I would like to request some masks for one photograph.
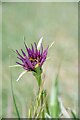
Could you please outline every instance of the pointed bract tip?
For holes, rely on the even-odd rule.
[[[41,37],[37,45],[37,49],[40,50],[43,38],[44,37]]]
[[[17,80],[16,81],[18,82],[22,76],[27,72],[25,71],[23,71],[19,76]]]
[[[54,40],[50,45],[49,48],[51,48],[55,42]]]

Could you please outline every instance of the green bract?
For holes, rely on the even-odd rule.
[[[41,84],[41,80],[42,68],[41,67],[37,67],[36,69],[35,67],[35,73],[33,70],[33,75],[34,75],[38,83],[39,88]]]

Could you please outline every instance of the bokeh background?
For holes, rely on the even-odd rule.
[[[0,2],[0,77],[1,75],[0,84],[0,108],[2,108],[2,5]],[[0,111],[0,117],[2,114],[2,109]]]
[[[17,56],[12,50],[20,49],[22,48],[25,52],[23,36],[25,36],[26,42],[29,47],[31,43],[37,42],[43,35],[43,43],[44,47],[51,44],[54,40],[56,42],[55,43],[52,48],[49,49],[48,54],[49,60],[47,60],[43,66],[43,70],[45,75],[45,84],[44,86],[47,90],[49,94],[55,78],[56,73],[58,69],[59,64],[61,63],[61,66],[59,76],[59,88],[61,97],[65,106],[75,110],[76,111],[77,111],[78,91],[77,93],[78,85],[78,3],[38,3],[34,2],[36,3],[2,3],[2,55],[3,69],[2,74],[3,72],[2,81],[2,103],[3,101],[2,108],[2,112],[4,117],[17,117],[12,98],[11,87],[11,77],[9,65],[14,65],[17,60]],[[35,79],[32,75],[32,73],[27,73],[21,78],[19,82],[16,82],[16,80],[20,74],[23,70],[24,69],[18,68],[12,68],[12,76],[14,91],[15,96],[18,107],[21,117],[27,117],[28,110],[32,102],[34,102],[34,97],[37,91],[37,83]]]

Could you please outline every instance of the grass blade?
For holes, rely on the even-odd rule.
[[[28,118],[31,118],[32,114],[31,113],[31,109],[29,107],[29,113]]]
[[[57,72],[54,84],[54,86],[52,86],[51,93],[50,104],[50,108],[51,116],[55,118],[59,117],[60,111],[60,106],[58,98],[59,96],[59,90],[58,86],[59,88],[58,84],[59,76],[60,66],[59,64],[58,72]]]
[[[20,79],[27,71],[26,70],[22,72],[19,76],[16,81],[18,82]]]
[[[51,118],[51,116],[47,113],[45,113],[45,117],[47,118]]]
[[[50,45],[49,48],[50,49],[53,45],[55,42],[54,40]]]
[[[19,119],[20,120],[20,117],[19,112],[17,107],[15,98],[13,88],[12,77],[11,78],[11,88],[13,100],[15,107],[17,115]]]
[[[58,98],[59,100],[61,111],[65,118],[70,118],[70,116],[63,104],[61,98]]]
[[[20,120],[20,116],[19,113],[16,102],[14,94],[13,86],[12,77],[12,72],[10,68],[10,72],[11,84],[11,89],[13,100],[15,107],[16,112],[19,120]]]
[[[73,109],[72,111],[69,107],[68,109],[70,112],[74,120],[79,120],[77,117],[76,113],[74,111],[73,113]]]

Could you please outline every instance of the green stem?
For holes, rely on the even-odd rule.
[[[35,77],[37,81],[37,82],[40,89],[41,84],[41,80],[42,68],[40,67],[35,68],[35,71],[33,73],[33,74]]]
[[[42,79],[41,80],[42,68],[41,67],[37,67],[36,69],[35,67],[35,72],[33,72],[33,76],[34,75],[36,79],[38,84],[39,90],[38,94],[40,94],[41,91],[40,104],[41,102],[41,107],[42,107],[44,103],[44,99],[46,98],[46,90],[44,90],[40,91],[40,90]],[[46,110],[49,115],[50,115],[47,101],[46,102]],[[42,113],[42,118],[45,118],[45,110],[43,110]]]
[[[41,107],[43,105],[44,101],[44,91],[42,91],[41,96]],[[44,109],[42,112],[42,118],[46,117],[45,116]]]
[[[46,110],[49,115],[50,115],[48,104],[47,100],[46,102]]]
[[[41,82],[41,75],[37,75],[35,76],[38,83],[39,88],[40,90]]]
[[[48,101],[46,99],[46,112],[50,115],[48,104]],[[46,90],[44,90],[43,93],[43,99],[47,98],[46,97]]]

